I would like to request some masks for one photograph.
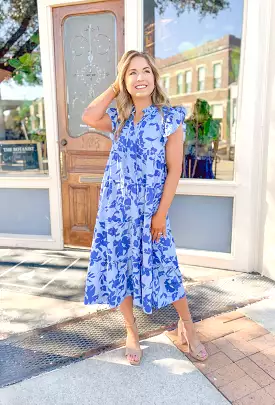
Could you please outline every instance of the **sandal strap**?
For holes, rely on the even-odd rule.
[[[192,319],[186,320],[180,319],[181,322],[188,324],[193,323],[193,320]]]
[[[198,346],[193,349],[192,350],[190,346],[190,353],[194,358],[203,360],[207,358],[208,356],[208,354],[204,346],[200,343]]]
[[[125,327],[128,328],[126,327],[131,327],[136,326],[136,319],[134,316],[134,322],[133,323],[129,323],[125,322]]]
[[[126,357],[128,355],[137,355],[135,356],[140,357],[142,352],[142,350],[140,349],[136,349],[129,347],[126,346],[125,353]]]

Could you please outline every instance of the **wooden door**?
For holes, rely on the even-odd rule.
[[[122,0],[109,0],[86,4],[66,6],[53,9],[56,80],[60,160],[62,191],[64,244],[87,247],[91,245],[92,237],[97,213],[101,182],[111,146],[111,142],[108,135],[86,126],[81,119],[84,108],[113,82],[116,76],[116,69],[117,63],[124,50],[124,34],[123,19],[124,5]]]

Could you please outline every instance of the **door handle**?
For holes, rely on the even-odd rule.
[[[68,142],[67,141],[66,139],[62,139],[61,141],[61,145],[64,146],[66,146]]]
[[[60,165],[61,173],[61,177],[63,180],[67,179],[67,172],[66,159],[66,155],[64,151],[61,151],[60,154]]]
[[[79,178],[79,182],[82,183],[101,183],[103,179],[103,176],[80,176]]]

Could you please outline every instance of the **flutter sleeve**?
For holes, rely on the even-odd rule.
[[[109,108],[108,108],[106,112],[109,116],[112,122],[112,135],[116,131],[118,122],[118,113],[116,108],[111,108],[113,107]]]
[[[164,118],[164,137],[166,142],[167,138],[176,131],[181,124],[182,124],[183,130],[183,143],[185,140],[185,135],[186,125],[184,122],[186,114],[186,111],[184,107],[180,106],[176,107],[171,107]]]

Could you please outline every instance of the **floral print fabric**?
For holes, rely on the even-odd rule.
[[[161,111],[153,105],[143,110],[144,115],[139,123],[134,123],[134,107],[130,117],[125,124],[117,140],[113,136],[119,124],[116,108],[109,108],[107,112],[112,120],[112,146],[102,182],[99,205],[91,250],[90,261],[87,275],[84,304],[107,304],[111,307],[116,307],[128,296],[132,296],[134,305],[142,308],[145,313],[151,314],[153,309],[165,306],[183,297],[185,293],[179,268],[174,241],[171,231],[169,217],[166,218],[167,237],[161,237],[158,243],[152,241],[150,229],[152,216],[157,211],[162,195],[167,173],[165,154],[165,146],[168,136],[175,132],[180,124],[184,125],[185,111],[183,107],[163,107]]]

